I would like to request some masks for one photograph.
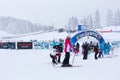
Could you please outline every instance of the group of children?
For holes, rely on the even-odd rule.
[[[87,55],[91,53],[91,51],[94,51],[95,53],[95,59],[102,58],[104,54],[105,56],[106,54],[109,55],[110,54],[111,46],[109,42],[107,43],[102,44],[94,43],[92,41],[89,43],[86,42],[82,44],[82,49],[83,59],[87,59]]]

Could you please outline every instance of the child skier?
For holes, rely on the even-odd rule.
[[[62,62],[60,61],[61,57],[61,53],[63,52],[63,47],[61,42],[59,45],[55,45],[53,48],[53,53],[51,54],[50,52],[50,56],[52,59],[52,63],[55,64]]]
[[[79,52],[78,48],[74,47],[74,52],[77,56]]]

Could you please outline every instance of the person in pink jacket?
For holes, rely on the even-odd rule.
[[[70,49],[74,50],[74,48],[71,43],[70,38],[70,36],[66,36],[68,37],[65,39],[64,49],[65,55],[64,61],[63,59],[62,67],[69,67],[73,65],[69,64],[70,54]]]

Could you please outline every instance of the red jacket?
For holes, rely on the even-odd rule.
[[[69,52],[67,51],[68,45],[69,45],[71,49],[74,49],[70,41],[70,38],[66,38],[64,46],[64,52]],[[69,51],[70,53],[70,48]]]

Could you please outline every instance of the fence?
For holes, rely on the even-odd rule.
[[[111,45],[115,48],[120,48],[120,41],[115,41],[111,42]]]
[[[64,41],[30,41],[26,42],[0,42],[0,49],[51,49],[54,48],[52,47],[61,43],[64,44]],[[114,48],[120,48],[120,41],[113,41],[112,43],[111,41],[111,46]]]
[[[25,41],[17,42],[2,42],[1,40],[0,45],[0,49],[51,49],[54,48],[52,47],[61,43],[64,44],[63,40],[61,41],[54,41],[56,40],[50,41],[41,41],[33,40],[29,40],[31,41],[23,42]]]
[[[0,49],[15,49],[16,47],[16,43],[14,42],[0,42]]]
[[[37,41],[39,42],[34,42],[34,49],[50,49],[54,48],[52,47],[61,43],[64,44],[63,42],[54,41],[46,42],[42,41],[44,42],[41,42]]]

